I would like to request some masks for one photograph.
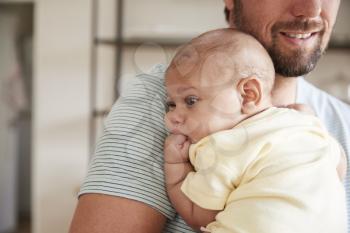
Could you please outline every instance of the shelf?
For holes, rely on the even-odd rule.
[[[123,40],[119,41],[112,39],[95,39],[94,41],[95,45],[101,45],[116,46],[120,44],[124,46],[138,46],[142,44],[153,43],[161,46],[165,46],[176,47],[188,42],[190,40],[188,39],[184,39],[168,40],[156,38],[152,39],[153,38],[149,38],[145,39],[137,39]]]
[[[157,44],[163,46],[169,46],[174,47],[179,46],[190,41],[190,38],[165,39],[163,38],[154,38],[148,37],[150,38],[138,38],[118,41],[114,39],[104,39],[96,38],[94,41],[95,45],[102,45],[115,46],[118,44],[120,44],[124,46],[136,46],[147,43],[152,43]],[[345,43],[331,42],[328,47],[328,49],[341,50],[350,50],[350,42]]]

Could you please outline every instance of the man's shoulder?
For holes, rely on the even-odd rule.
[[[165,136],[164,120],[166,95],[164,83],[164,74],[166,67],[163,65],[157,65],[149,72],[139,74],[130,81],[128,83],[115,103],[105,121],[105,126],[109,131],[113,131],[113,133],[119,133],[121,127],[129,127],[128,132],[131,130],[135,135],[135,124],[138,125],[137,130],[139,132],[149,136],[153,131],[154,137],[159,137],[156,139],[162,143]]]
[[[303,79],[299,78],[298,82],[297,101],[299,103],[305,104],[313,108],[315,112],[317,117],[322,121],[330,133],[341,143],[348,155],[349,155],[350,151],[350,120],[350,105],[345,103],[331,95],[319,89]]]
[[[139,104],[143,105],[150,102],[155,102],[155,100],[161,100],[161,102],[164,102],[166,98],[166,94],[164,82],[164,78],[166,69],[166,65],[158,64],[153,67],[152,69],[147,72],[140,73],[133,77],[126,80],[122,80],[120,84],[120,95],[117,103],[126,103],[130,104],[130,101],[142,100]]]
[[[155,82],[164,83],[165,71],[166,73],[167,66],[164,64],[156,64],[147,72],[142,72],[136,75],[136,79],[146,80],[151,82]]]
[[[297,94],[297,98],[296,102],[306,104],[312,107],[318,116],[321,117],[324,115],[331,115],[328,113],[332,112],[338,115],[350,116],[350,105],[342,101],[320,89],[316,87],[312,84],[302,78],[299,78],[298,81]]]

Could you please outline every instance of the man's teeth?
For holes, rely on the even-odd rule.
[[[288,37],[300,39],[305,39],[310,37],[311,35],[311,33],[303,34],[297,34],[289,33],[285,33]]]

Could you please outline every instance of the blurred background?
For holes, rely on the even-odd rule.
[[[101,133],[105,116],[116,99],[123,94],[138,73],[147,73],[155,64],[168,63],[178,47],[191,38],[207,30],[226,26],[223,11],[223,0],[51,0],[0,0],[0,233],[60,233],[68,231],[70,221],[77,201],[76,196],[87,169],[89,159],[93,153],[95,142]],[[306,78],[322,89],[350,103],[350,22],[350,1],[342,1],[337,24],[327,53],[322,59],[314,72]]]

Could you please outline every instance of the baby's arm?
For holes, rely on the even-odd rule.
[[[193,168],[189,160],[188,152],[190,143],[184,135],[176,135],[172,134],[166,138],[164,149],[164,165],[166,186],[169,198],[174,207],[184,220],[194,229],[199,230],[201,226],[205,226],[214,221],[218,211],[203,209],[194,203],[181,191],[181,187],[184,180],[189,172],[193,171]]]

